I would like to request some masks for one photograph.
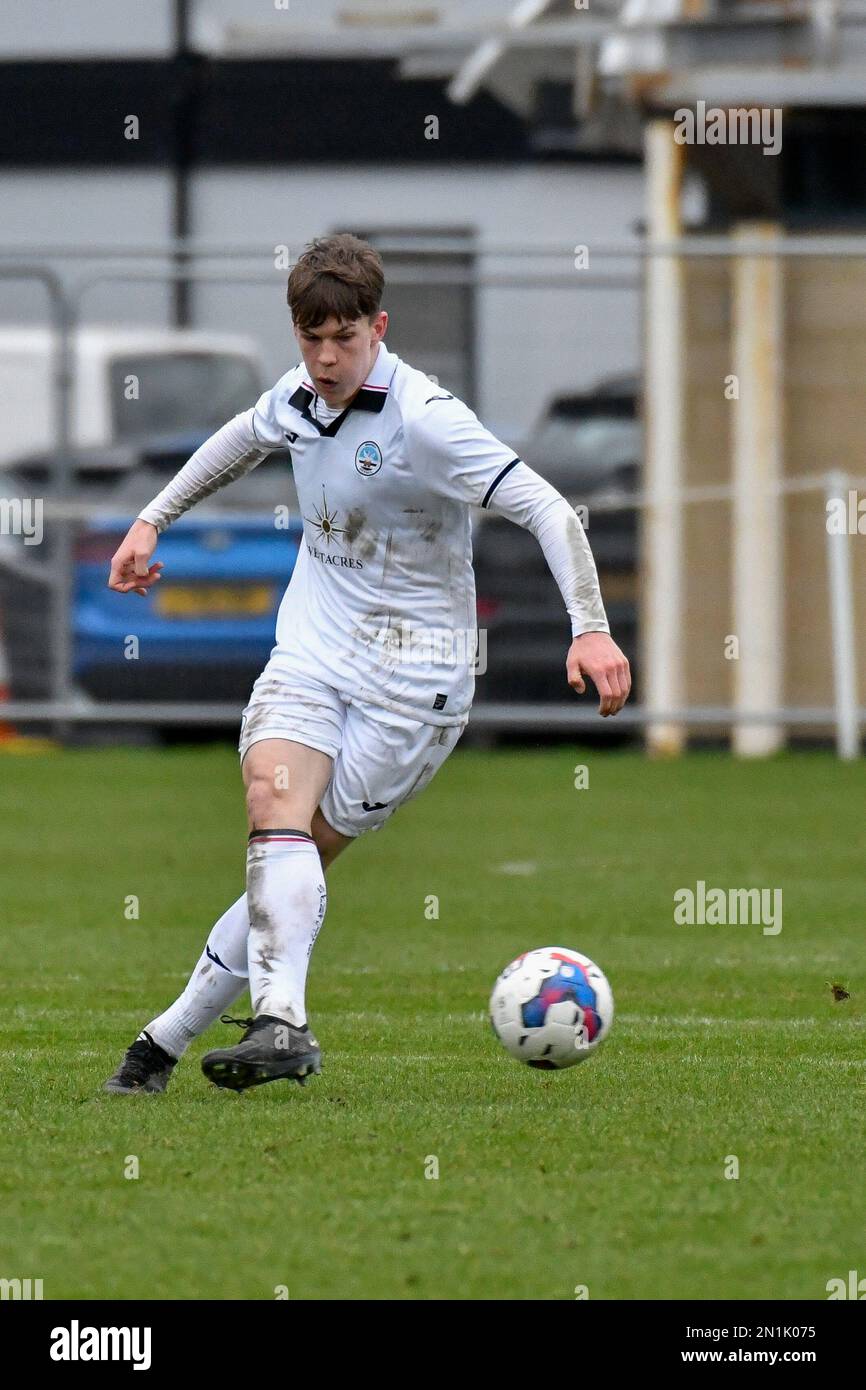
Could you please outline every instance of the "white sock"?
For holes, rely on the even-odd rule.
[[[324,918],[327,898],[322,866],[314,839],[303,831],[267,829],[250,834],[247,859],[247,894],[250,923],[248,954],[249,981],[254,1015],[268,1014],[300,1027],[306,1023],[305,986],[310,954]]]
[[[193,1040],[224,1012],[247,987],[247,940],[249,932],[249,920],[246,895],[242,895],[222,916],[211,931],[207,944],[182,994],[166,1011],[147,1025],[145,1030],[162,1049],[178,1059]]]

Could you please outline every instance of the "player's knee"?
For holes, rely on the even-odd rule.
[[[274,788],[267,777],[260,775],[255,775],[248,783],[246,790],[246,806],[250,827],[254,829],[266,825],[275,803]]]
[[[275,777],[264,772],[252,775],[246,788],[246,803],[250,829],[278,827],[308,830],[309,813],[288,790],[278,786]]]

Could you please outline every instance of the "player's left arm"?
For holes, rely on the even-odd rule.
[[[464,403],[452,398],[433,398],[426,409],[412,417],[406,430],[411,459],[428,484],[441,494],[481,507],[521,525],[536,537],[565,602],[572,624],[572,641],[566,660],[567,681],[575,691],[583,694],[587,675],[599,693],[599,712],[604,716],[618,714],[632,689],[629,662],[611,637],[591,548],[577,514],[561,494],[492,435]]]
[[[596,566],[586,534],[574,508],[543,478],[521,461],[502,479],[487,502],[488,509],[526,528],[538,539],[548,565],[558,585],[571,620],[573,635],[566,662],[568,684],[580,695],[585,691],[585,676],[591,679],[599,695],[599,711],[602,716],[614,715],[622,709],[631,691],[631,678],[628,660],[612,639],[600,589]]]

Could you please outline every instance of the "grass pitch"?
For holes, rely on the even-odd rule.
[[[104,1096],[99,1088],[130,1040],[182,987],[215,918],[242,890],[245,834],[236,758],[230,749],[82,752],[0,758],[3,1043],[0,1277],[43,1278],[45,1298],[273,1299],[284,1285],[291,1299],[571,1299],[585,1285],[591,1298],[826,1298],[826,1280],[863,1267],[862,1111],[866,1097],[862,770],[814,753],[743,765],[709,753],[657,764],[630,753],[562,749],[457,753],[423,796],[348,851],[329,873],[329,912],[314,955],[307,1001],[326,1067],[305,1089],[279,1082],[239,1096],[207,1086],[197,1060],[217,1040],[237,1042],[238,1031],[218,1024],[189,1051],[164,1096]],[[531,1071],[507,1059],[486,1023],[488,992],[499,969],[521,950],[554,943],[588,952],[610,975],[618,1012],[610,1039],[591,1061],[562,1074]],[[701,879],[711,886],[782,888],[785,917],[777,937],[754,926],[675,926],[672,895]],[[574,789],[576,764],[589,767],[589,789]],[[124,916],[129,895],[139,898],[139,920]],[[835,1003],[828,985],[840,982],[851,998]],[[739,1179],[725,1179],[728,1156],[739,1159]]]

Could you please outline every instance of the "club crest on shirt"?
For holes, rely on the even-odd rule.
[[[363,475],[373,475],[380,470],[383,462],[381,449],[375,441],[365,441],[357,448],[355,456],[355,466],[358,472]]]

